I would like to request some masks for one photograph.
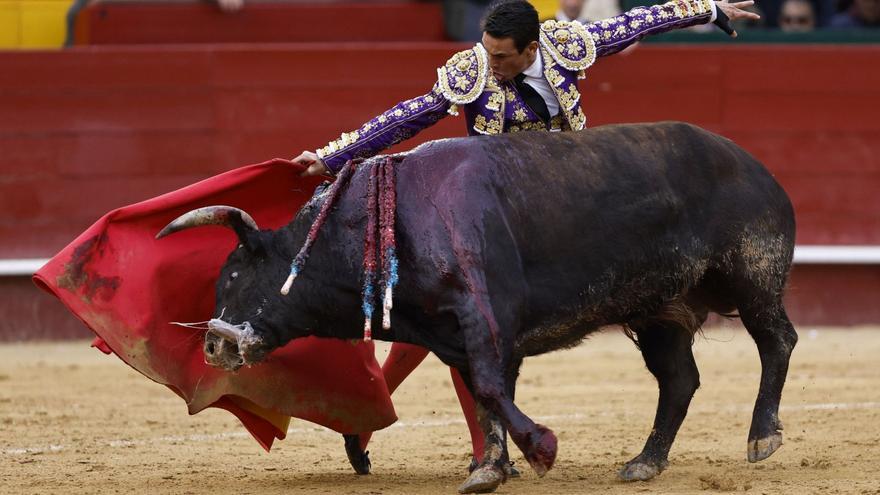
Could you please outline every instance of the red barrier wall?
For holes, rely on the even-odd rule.
[[[439,43],[380,44],[200,45],[155,47],[83,48],[62,52],[0,52],[0,173],[0,258],[50,256],[109,209],[153,196],[223,170],[277,156],[289,157],[319,146],[405,98],[427,91],[435,81],[435,68],[462,45]],[[880,118],[880,46],[726,46],[642,46],[630,53],[603,59],[590,69],[584,87],[584,104],[590,125],[631,121],[687,120],[730,137],[764,161],[791,195],[798,218],[798,244],[880,244]],[[813,323],[855,323],[880,321],[873,304],[837,292],[837,300],[806,295],[794,318]],[[803,279],[844,289],[853,269],[865,275],[858,294],[880,290],[878,266],[850,269],[802,267]],[[431,138],[464,135],[462,119],[449,117],[405,145],[409,147]]]

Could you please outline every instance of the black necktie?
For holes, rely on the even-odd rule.
[[[514,78],[514,83],[517,90],[531,110],[541,118],[545,125],[549,122],[550,118],[549,111],[545,102],[535,89],[525,82],[525,74],[521,73]]]

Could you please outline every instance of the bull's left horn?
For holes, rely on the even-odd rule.
[[[156,235],[157,239],[179,231],[194,227],[213,225],[223,226],[231,229],[241,236],[242,232],[260,230],[256,223],[248,213],[235,207],[218,205],[205,207],[189,211],[174,220],[167,225]]]

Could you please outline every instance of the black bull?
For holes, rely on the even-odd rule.
[[[764,460],[782,444],[778,405],[796,335],[783,307],[782,296],[792,259],[795,231],[793,212],[788,196],[760,163],[728,139],[683,123],[608,126],[576,133],[532,133],[434,141],[409,152],[397,168],[399,281],[390,331],[376,330],[376,338],[422,345],[461,373],[477,401],[487,447],[483,464],[471,474],[460,491],[490,491],[504,481],[504,429],[540,476],[550,469],[556,457],[556,438],[550,429],[535,423],[514,405],[515,384],[523,358],[577,345],[588,334],[606,325],[624,325],[632,334],[660,388],[654,426],[642,452],[622,468],[623,479],[650,479],[666,467],[668,452],[700,381],[691,348],[693,335],[709,314],[737,311],[758,347],[763,367],[748,440],[748,460]],[[310,335],[350,339],[361,338],[363,316],[360,303],[367,166],[357,170],[322,229],[305,269],[286,297],[279,293],[291,260],[303,243],[323,197],[316,196],[289,225],[276,231],[259,231],[244,212],[223,208],[188,214],[166,228],[165,233],[205,223],[222,223],[235,229],[241,242],[224,265],[217,287],[216,317],[239,327],[208,333],[207,359],[231,368],[260,361],[272,350],[294,338]]]

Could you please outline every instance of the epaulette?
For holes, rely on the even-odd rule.
[[[594,41],[584,25],[578,22],[549,20],[541,23],[540,42],[558,64],[571,71],[581,71],[589,67],[595,62],[596,52]]]
[[[463,105],[473,102],[484,90],[488,76],[488,58],[484,48],[479,43],[471,49],[458,52],[449,59],[444,66],[438,68],[438,82],[443,96],[454,105]]]

